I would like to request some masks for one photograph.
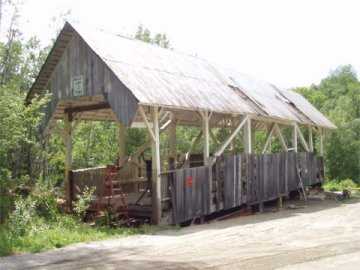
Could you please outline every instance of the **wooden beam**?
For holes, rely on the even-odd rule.
[[[204,112],[203,114],[202,112],[203,120],[203,125],[204,143],[203,155],[204,161],[204,165],[208,165],[210,155],[210,151],[209,134],[209,114],[208,112]]]
[[[278,124],[276,122],[275,125],[275,129],[279,138],[281,144],[284,151],[288,151],[288,147],[286,143],[285,139],[282,134],[281,130]]]
[[[323,129],[321,129],[319,130],[320,134],[320,156],[324,156],[324,134]]]
[[[229,147],[230,147],[230,150],[233,155],[235,155],[235,140],[232,140]],[[236,126],[234,122],[234,119],[231,119],[230,122],[231,128],[230,126],[230,131],[231,133],[235,130]]]
[[[307,152],[311,151],[309,149],[309,147],[302,133],[302,132],[297,124],[295,122],[295,127],[297,130],[297,135],[299,136],[301,144],[302,144],[304,148]]]
[[[249,123],[249,119],[247,115],[240,123],[232,133],[226,140],[222,146],[215,152],[214,157],[215,159],[221,155],[224,151],[226,148],[230,143],[236,136],[242,128],[242,127],[248,123]]]
[[[292,144],[293,148],[291,149],[295,152],[298,152],[298,140],[297,140],[298,138],[296,124],[293,124],[292,137]]]
[[[79,106],[73,107],[69,107],[64,109],[65,114],[70,114],[87,111],[91,111],[105,109],[111,108],[110,107],[109,103],[105,102],[103,102],[96,104]]]
[[[126,155],[126,127],[120,122],[117,123],[118,127],[118,154],[119,160],[125,157]]]
[[[168,131],[169,141],[169,170],[172,170],[176,168],[176,159],[177,155],[176,146],[176,122],[174,114],[172,114],[171,117]]]
[[[152,113],[153,131],[154,139],[151,144],[152,148],[152,224],[159,224],[161,220],[162,207],[161,202],[161,179],[160,175],[161,171],[160,166],[160,146],[159,123],[159,114],[158,107],[156,106],[152,108]]]
[[[70,184],[71,180],[72,160],[72,117],[71,113],[66,113],[64,119],[64,132],[65,154],[65,177],[64,182],[65,190],[65,194],[67,209],[71,210],[72,206],[71,189]]]
[[[313,136],[313,131],[311,126],[308,127],[309,137],[309,146],[310,152],[314,152]]]
[[[169,119],[169,120],[165,122],[165,123],[161,125],[160,130],[160,131],[166,129],[167,129],[168,126],[171,126],[171,124],[176,124],[173,120]]]
[[[251,118],[247,116],[245,119],[246,119],[244,130],[244,138],[243,142],[244,142],[245,153],[251,154],[252,152],[252,137]]]
[[[167,111],[164,112],[164,109],[162,108],[159,113],[160,118],[159,122],[161,123],[166,120],[166,119],[170,114],[173,115],[171,112]]]
[[[139,111],[147,128],[152,140],[155,142],[156,140],[156,138],[153,130],[149,123],[144,110],[142,106],[139,106]],[[158,112],[156,114],[158,117]],[[157,118],[157,122],[159,122],[158,120]]]
[[[275,131],[275,124],[272,124],[268,133],[266,141],[263,149],[262,154],[265,154],[267,152],[268,148],[271,143],[271,141],[273,134]]]

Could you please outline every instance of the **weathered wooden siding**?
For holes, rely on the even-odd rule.
[[[171,194],[171,200],[173,208],[173,218],[176,223],[191,219],[195,217],[199,217],[210,213],[210,195],[209,184],[212,177],[211,171],[208,167],[202,166],[204,167],[190,168],[176,171],[165,176],[163,176],[169,179]]]
[[[52,95],[52,100],[47,109],[47,115],[50,116],[54,114],[57,108],[59,101],[71,101],[73,106],[81,105],[81,98],[86,97],[99,97],[103,96],[104,101],[107,101],[116,116],[124,125],[128,126],[131,122],[136,113],[138,100],[135,97],[115,75],[113,72],[94,52],[78,34],[74,33],[54,71],[51,76],[49,85]],[[83,87],[83,95],[79,96],[75,96],[73,92],[73,83],[75,78],[81,78]]]
[[[74,188],[74,196],[80,193],[84,190],[85,186],[91,187],[95,187],[95,195],[103,195],[105,175],[106,173],[106,166],[91,168],[75,170],[72,171],[72,180]],[[117,177],[114,180],[122,182],[122,188],[124,192],[138,192],[146,187],[146,178],[137,176],[136,165],[127,164],[127,166],[120,170]]]
[[[164,176],[170,181],[174,223],[180,223],[193,218],[211,213],[210,200],[210,196],[213,192],[209,190],[209,182],[213,181],[215,189],[215,206],[213,212],[236,207],[245,204],[255,204],[276,199],[282,196],[286,196],[290,192],[298,189],[299,179],[297,172],[297,168],[301,169],[303,182],[306,187],[323,181],[324,177],[324,171],[322,158],[316,156],[312,153],[298,153],[290,152],[288,153],[283,153],[259,155],[245,154],[223,157],[218,160],[212,168],[206,167],[188,168],[172,172]]]

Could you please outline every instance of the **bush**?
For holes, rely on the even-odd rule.
[[[25,198],[18,197],[15,202],[15,207],[14,211],[10,214],[9,219],[7,223],[10,229],[10,233],[15,236],[23,236],[29,228],[34,225],[37,219],[43,219],[49,221],[57,221],[59,210],[57,205],[56,198],[52,191],[39,186],[37,186],[31,194]]]
[[[10,215],[6,223],[0,226],[0,256],[5,256],[10,254],[26,252],[39,252],[45,250],[62,247],[73,243],[98,240],[116,236],[140,233],[141,229],[115,228],[92,226],[81,222],[78,217],[83,218],[88,207],[94,190],[86,188],[84,194],[80,196],[76,206],[77,216],[66,215],[61,213],[58,208],[56,201],[56,197],[53,191],[37,186],[33,192],[25,198],[18,196],[14,204],[14,210]]]
[[[40,217],[44,218],[48,220],[56,220],[60,212],[59,209],[57,202],[56,197],[54,190],[45,188],[45,187],[38,185],[36,188],[29,197],[29,201],[34,201],[35,214],[39,217]]]
[[[95,189],[95,187],[90,188],[86,186],[85,186],[84,190],[82,194],[77,196],[77,200],[74,204],[74,211],[76,215],[81,219],[79,220],[84,220],[86,213],[91,203],[92,197],[94,193]]]
[[[327,181],[324,185],[324,189],[330,191],[342,191],[345,189],[350,190],[359,188],[358,187],[358,186],[355,182],[350,179],[346,179],[342,180],[335,180]]]
[[[8,232],[3,225],[0,225],[0,257],[3,256],[5,256],[12,253],[12,244],[11,239],[9,236]]]
[[[31,227],[31,221],[34,216],[35,202],[31,200],[27,199],[26,200],[20,199],[18,199],[15,203],[15,209],[11,214],[7,223],[9,230],[10,228],[9,233],[14,236],[23,236],[28,228],[30,225]]]

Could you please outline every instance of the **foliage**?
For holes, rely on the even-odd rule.
[[[324,186],[323,186],[325,190],[331,191],[335,191],[352,190],[359,188],[359,184],[356,183],[350,179],[346,179],[344,180],[333,180],[325,182]]]
[[[143,230],[122,228],[114,229],[103,227],[92,227],[83,223],[77,218],[70,215],[66,215],[60,212],[58,206],[56,199],[56,191],[48,189],[42,186],[36,186],[34,191],[26,198],[18,197],[15,203],[15,208],[6,223],[0,226],[0,256],[22,252],[37,252],[49,249],[58,248],[72,243],[104,239],[109,237],[133,234],[142,232]],[[78,213],[82,216],[93,190],[89,189],[79,201],[83,200],[78,206]]]
[[[32,186],[40,174],[39,166],[42,156],[42,148],[37,133],[37,127],[39,122],[42,117],[41,109],[48,97],[42,98],[35,98],[32,103],[28,106],[23,102],[26,94],[25,90],[28,90],[43,60],[46,53],[46,49],[41,49],[38,39],[34,37],[25,42],[21,37],[21,33],[17,26],[17,20],[18,16],[16,3],[12,1],[7,1],[8,7],[5,8],[11,18],[10,24],[6,32],[6,40],[0,43],[0,147],[0,223],[4,220],[14,201],[17,190],[24,186]]]
[[[35,135],[35,130],[42,116],[41,109],[45,101],[44,99],[35,99],[31,105],[27,106],[24,103],[24,93],[17,89],[12,89],[11,86],[0,86],[0,125],[1,129],[0,136],[0,193],[1,201],[5,203],[12,200],[8,197],[19,187],[28,185],[29,186],[33,185],[35,181],[34,177],[36,164],[41,156],[41,148]],[[4,209],[0,212],[4,214]]]
[[[61,214],[57,217],[56,221],[51,221],[41,218],[35,218],[31,219],[31,226],[26,226],[21,235],[13,233],[11,227],[7,225],[0,226],[0,256],[4,256],[12,254],[27,252],[38,252],[51,249],[58,248],[74,243],[80,242],[100,240],[112,237],[116,237],[130,235],[143,232],[139,229],[123,228],[95,227],[85,224],[70,216]]]
[[[31,194],[25,198],[19,196],[15,202],[15,206],[13,211],[9,217],[8,224],[11,229],[11,234],[18,236],[23,236],[29,227],[33,226],[33,220],[40,218],[44,219],[48,221],[56,221],[59,214],[60,213],[58,207],[55,197],[54,192],[39,186],[37,186]]]
[[[312,103],[333,121],[337,125],[337,129],[326,134],[325,157],[326,158],[327,174],[330,179],[344,179],[349,178],[359,183],[360,181],[360,87],[360,82],[355,72],[351,66],[341,66],[331,73],[327,78],[323,79],[319,85],[313,85],[307,88],[298,88],[296,90],[305,96]]]
[[[90,205],[95,189],[95,187],[90,188],[86,186],[85,186],[84,190],[82,193],[82,194],[77,196],[77,200],[74,204],[74,211],[76,215],[81,219],[79,220],[84,220],[86,212]]]

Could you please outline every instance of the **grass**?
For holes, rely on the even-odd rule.
[[[106,239],[111,238],[151,232],[151,227],[144,227],[139,229],[121,228],[97,227],[82,223],[70,216],[61,215],[56,222],[49,222],[42,219],[38,219],[33,222],[33,224],[27,226],[25,232],[20,235],[15,235],[6,225],[0,226],[0,256],[5,256],[13,254],[26,253],[33,253],[63,247],[70,244],[82,242],[86,242]]]

